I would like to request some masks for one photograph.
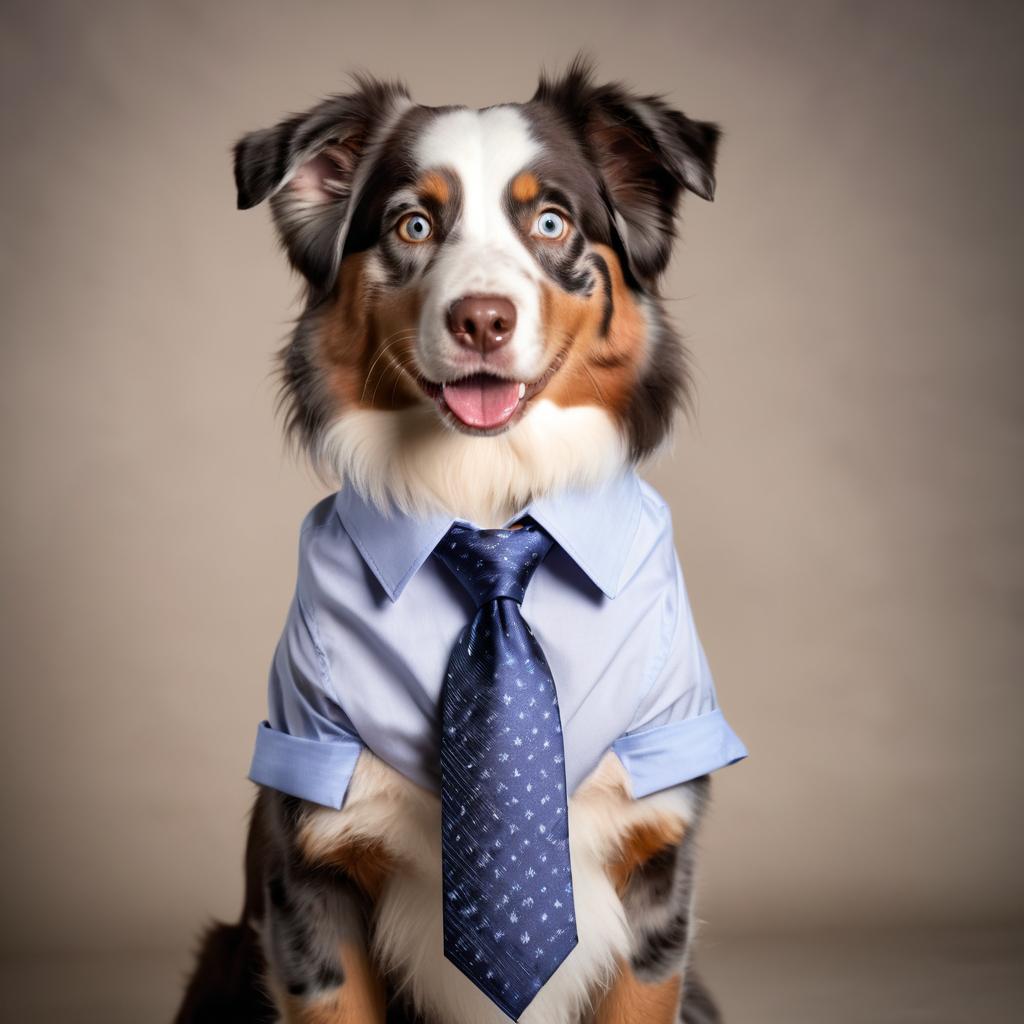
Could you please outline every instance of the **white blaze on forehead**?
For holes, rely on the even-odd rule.
[[[518,240],[509,223],[503,200],[506,188],[511,179],[534,159],[541,149],[531,134],[529,124],[519,111],[507,105],[482,110],[457,110],[444,113],[435,119],[423,133],[416,147],[416,159],[422,169],[445,166],[455,171],[462,183],[463,199],[461,227],[463,235],[477,241]]]
[[[544,346],[541,334],[540,288],[543,272],[513,226],[504,200],[510,181],[535,159],[540,149],[524,116],[510,105],[482,110],[454,110],[439,115],[424,131],[413,152],[421,171],[447,167],[459,178],[462,202],[455,233],[440,246],[437,260],[427,276],[417,349],[421,371],[432,380],[450,379],[461,352],[447,330],[447,312],[455,300],[467,295],[501,295],[514,303],[518,318],[513,339],[503,354],[504,374],[526,381],[538,377],[544,368]]]

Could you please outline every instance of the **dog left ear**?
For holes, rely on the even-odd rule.
[[[634,274],[643,282],[652,282],[667,268],[675,232],[675,217],[682,192],[688,190],[710,202],[714,197],[716,152],[721,133],[716,124],[691,119],[654,96],[637,96],[617,85],[594,86],[589,65],[577,60],[559,81],[542,79],[533,100],[555,108],[576,134],[599,171],[610,210]]]
[[[291,262],[315,288],[329,288],[336,278],[344,241],[343,235],[356,173],[376,130],[386,122],[398,104],[409,101],[405,86],[362,78],[353,94],[332,96],[305,113],[293,116],[271,128],[246,134],[233,148],[238,209],[249,209],[270,198],[275,225]]]

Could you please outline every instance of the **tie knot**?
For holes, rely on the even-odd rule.
[[[517,529],[477,530],[454,524],[433,552],[458,579],[479,607],[504,596],[521,604],[534,571],[553,545],[552,539],[533,523],[527,522]]]

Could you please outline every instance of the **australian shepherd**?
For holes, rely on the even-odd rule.
[[[596,82],[579,61],[558,79],[543,78],[531,100],[479,109],[419,106],[401,84],[359,78],[351,91],[240,140],[234,150],[238,205],[245,210],[268,200],[283,249],[305,282],[305,305],[279,361],[288,429],[318,468],[372,502],[416,515],[443,512],[483,526],[500,525],[541,495],[596,486],[652,454],[665,439],[689,389],[685,350],[664,309],[657,286],[671,255],[678,205],[685,190],[712,200],[718,128],[673,110],[663,99]],[[340,811],[260,788],[250,824],[245,906],[238,924],[214,926],[206,936],[177,1021],[181,1024],[285,1021],[294,1024],[497,1024],[508,1019],[488,1001],[471,997],[441,949],[439,799],[368,752],[360,757]],[[609,752],[569,801],[574,883],[581,920],[579,945],[523,1015],[524,1024],[706,1024],[720,1017],[691,967],[694,839],[709,792],[705,776],[636,800],[621,763]]]

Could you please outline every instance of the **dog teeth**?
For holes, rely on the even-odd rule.
[[[519,386],[519,397],[520,401],[525,395],[526,391],[526,384],[522,381]]]

